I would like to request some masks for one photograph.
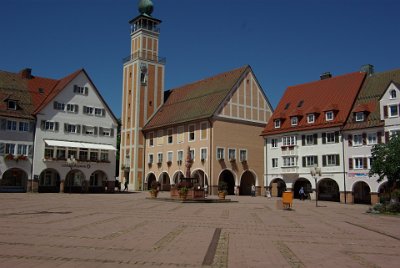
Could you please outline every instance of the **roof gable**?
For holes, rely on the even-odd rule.
[[[262,134],[264,135],[320,128],[342,126],[346,120],[365,77],[365,73],[354,72],[352,73],[313,82],[294,86],[288,87],[280,101],[270,121],[269,121]],[[307,114],[315,114],[315,119],[314,123],[307,123]],[[298,124],[292,127],[290,118],[294,116],[298,117]],[[327,121],[325,115],[328,112],[333,112],[334,115],[333,120]],[[276,119],[280,119],[281,123],[280,128],[274,128],[274,122]]]
[[[232,89],[238,82],[242,78],[244,73],[250,69],[248,65],[247,65],[240,68],[211,77],[173,89],[168,93],[168,97],[166,101],[149,121],[144,128],[145,130],[162,127],[169,125],[178,124],[200,119],[210,118],[213,115]]]
[[[383,124],[380,117],[379,101],[385,93],[386,93],[391,82],[400,83],[400,69],[377,73],[367,76],[359,93],[344,128],[346,130],[376,127],[382,126]],[[365,120],[361,122],[357,122],[355,119],[355,112],[366,112]],[[363,108],[367,107],[367,110],[363,109]]]

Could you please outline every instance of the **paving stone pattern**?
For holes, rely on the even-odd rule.
[[[147,198],[149,193],[93,194],[0,194],[0,267],[137,267],[398,267],[400,260],[400,217],[365,214],[367,205],[347,205],[329,202],[319,202],[320,207],[315,207],[315,202],[295,200],[293,210],[278,210],[279,199],[260,197],[230,197],[236,203],[180,203],[156,201]],[[160,197],[167,197],[169,193],[161,193]]]

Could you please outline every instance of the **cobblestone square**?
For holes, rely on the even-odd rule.
[[[264,197],[228,196],[237,203],[175,203],[147,199],[148,192],[137,193],[95,194],[0,194],[0,267],[204,267],[397,267],[400,262],[400,217],[365,214],[367,205],[347,205],[329,202],[319,202],[320,207],[315,207],[315,202],[295,200],[292,211],[277,209],[276,203],[278,199],[268,199]],[[161,193],[161,197],[167,197],[169,193]]]

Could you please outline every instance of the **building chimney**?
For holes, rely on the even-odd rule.
[[[360,69],[360,72],[364,72],[368,74],[366,75],[372,75],[374,72],[374,66],[370,64],[364,64],[366,65],[362,65]]]
[[[323,80],[328,79],[332,77],[332,74],[329,72],[325,72],[320,75],[320,79]]]
[[[32,77],[31,73],[32,69],[30,68],[26,68],[20,71],[21,78],[22,77],[24,79],[31,79]]]

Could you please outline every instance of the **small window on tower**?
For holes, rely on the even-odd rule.
[[[147,68],[146,64],[142,63],[140,66],[141,72],[141,77],[140,75],[141,79],[140,77],[141,81],[140,79],[142,85],[146,85],[147,83]]]

